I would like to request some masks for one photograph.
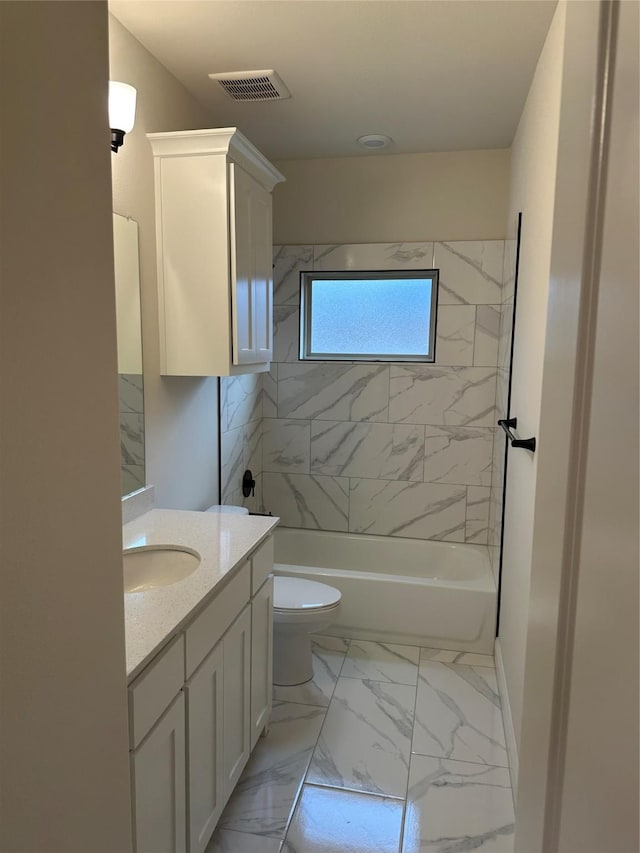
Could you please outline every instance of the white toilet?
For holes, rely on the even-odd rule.
[[[249,509],[241,506],[227,505],[213,505],[206,510],[206,512],[215,513],[249,515]]]
[[[277,685],[298,685],[310,680],[313,676],[310,635],[324,630],[334,622],[340,610],[341,592],[331,586],[304,578],[276,576],[274,580],[274,598],[273,615],[274,629],[273,682]]]

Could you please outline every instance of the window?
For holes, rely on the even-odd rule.
[[[435,328],[438,282],[438,270],[412,270],[408,271],[308,272],[301,274],[300,359],[324,360],[403,361],[430,362],[435,361]]]

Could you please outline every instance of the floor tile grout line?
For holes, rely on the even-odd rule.
[[[244,835],[255,838],[267,839],[272,840],[276,842],[282,842],[282,840],[276,836],[260,834],[261,833],[246,832],[243,830],[231,829],[227,828],[219,827],[219,831],[230,834],[235,835],[244,836]],[[204,852],[206,853],[206,847]]]
[[[468,663],[451,663],[450,661],[442,660],[426,660],[425,664],[433,663],[437,663],[450,669],[453,669],[454,673],[458,669],[477,669],[488,670],[491,672],[496,673],[497,671],[493,666],[483,666],[482,664]]]
[[[325,709],[324,718],[317,737],[312,749],[311,758],[303,780],[303,784],[306,783],[310,765],[313,760],[314,755],[325,724],[328,713],[342,669],[350,646],[350,640],[346,640],[347,643],[347,647],[345,651],[337,674],[329,698],[329,702]]]
[[[420,678],[420,667],[422,660],[422,647],[420,647],[417,668],[417,676],[411,732],[411,738],[409,748],[409,758],[407,770],[407,782],[405,792],[404,804],[399,838],[398,853],[402,853],[402,849],[404,845],[404,839],[405,823],[409,799],[409,786],[411,775],[411,766],[413,754],[413,742],[416,720],[416,716],[418,701],[418,694]]]
[[[314,748],[311,748],[309,756],[309,760],[304,774],[297,789],[291,805],[282,836],[281,841],[281,846],[283,846],[286,840],[287,835],[297,810],[302,793],[304,789],[306,777],[313,755]]]
[[[411,756],[417,756],[425,758],[430,758],[438,760],[455,761],[453,762],[468,764],[473,764],[477,766],[491,768],[504,769],[509,770],[509,766],[483,762],[475,761],[467,759],[453,758],[448,756],[428,754],[412,751]]]
[[[374,683],[393,685],[400,686],[416,687],[417,682],[411,683],[404,681],[392,681],[388,679],[375,678],[364,676],[351,676],[341,675],[340,678],[352,681],[366,681]]]
[[[344,664],[349,653],[351,645],[351,639],[347,638],[343,638],[347,645],[337,676],[336,680],[334,684],[334,688],[331,696],[331,700],[333,698],[333,694],[335,691],[335,687],[337,684],[337,682],[341,676],[342,671],[344,667]]]
[[[457,656],[460,655],[472,655],[491,659],[494,663],[490,664],[479,663],[475,664],[471,664],[452,662],[445,662],[457,666],[478,666],[495,669],[495,658],[493,654],[480,652],[464,651],[457,649],[440,648],[433,646],[423,646],[413,643],[389,642],[382,640],[377,640],[353,638],[339,638],[346,640],[351,643],[360,644],[365,643],[384,646],[387,645],[400,646],[406,648],[416,649],[421,652],[423,650],[432,650],[438,652],[453,653]],[[317,635],[320,636],[325,636],[330,638],[334,635]],[[433,661],[442,663],[444,661]]]
[[[323,705],[324,714],[322,723],[315,741],[310,751],[310,756],[299,787],[293,800],[282,838],[282,844],[284,845],[290,827],[296,812],[304,787],[307,782],[308,775],[322,731],[324,727],[328,712],[342,668],[350,646],[350,640],[341,637],[347,644],[337,676],[334,682],[329,700],[329,704],[324,709]]]
[[[404,802],[404,798],[397,795],[390,794],[340,786],[330,785],[326,783],[310,782],[305,782],[305,787],[319,788],[330,791],[338,791],[349,795],[353,794],[382,799],[392,800],[399,803]]]
[[[333,686],[329,699],[329,703],[326,708],[324,718],[311,753],[311,758],[303,780],[303,784],[306,784],[310,766],[313,760],[317,746],[321,736],[335,691],[350,645],[350,641],[347,641],[347,649],[346,649],[335,680]]]
[[[313,703],[307,702],[303,702],[299,700],[290,700],[274,699],[273,701],[278,703],[278,706],[286,704],[300,705],[306,708],[316,708],[320,710],[326,711],[328,706],[320,705]]]
[[[307,763],[299,785],[294,796],[285,825],[282,837],[282,846],[286,842],[286,837],[298,806],[299,802],[306,780],[318,741],[327,715],[328,707],[320,706],[304,706],[307,707],[316,707],[323,711],[323,719],[317,736],[314,743],[309,750],[309,758]]]

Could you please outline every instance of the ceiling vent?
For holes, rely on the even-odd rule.
[[[227,94],[233,99],[239,101],[267,101],[290,98],[290,93],[277,73],[272,70],[262,70],[260,71],[249,71],[218,73],[214,73],[207,75],[212,79],[218,81]]]

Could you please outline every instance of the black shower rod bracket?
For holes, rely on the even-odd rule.
[[[497,422],[499,426],[503,429],[507,436],[512,447],[517,448],[522,448],[534,453],[536,449],[536,438],[518,439],[511,431],[517,428],[517,418],[513,416],[512,418],[500,419]]]

